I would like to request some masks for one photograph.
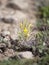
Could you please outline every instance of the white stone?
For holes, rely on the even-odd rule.
[[[5,30],[0,33],[4,36],[9,35],[10,35],[10,32]]]
[[[45,44],[47,43],[43,42],[43,46],[47,45]]]
[[[15,53],[13,49],[8,49],[3,53],[8,57],[16,56],[15,55]]]
[[[33,55],[32,52],[28,51],[24,51],[26,52],[19,52],[18,55],[23,58],[28,59],[33,59]]]
[[[25,9],[28,7],[28,2],[25,0],[10,0],[10,2],[17,4],[20,8]]]

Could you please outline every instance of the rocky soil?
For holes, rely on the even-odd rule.
[[[17,30],[19,22],[24,21],[26,19],[32,23],[33,24],[33,28],[36,28],[36,16],[38,9],[37,9],[40,4],[41,6],[41,2],[44,0],[39,1],[41,0],[0,0],[0,60],[6,59],[7,61],[8,58],[17,56],[18,58],[22,58],[33,59],[34,58],[32,52],[30,51],[32,46],[32,43],[28,43],[27,46],[23,46],[26,44],[22,45],[19,44],[18,46],[18,40],[16,40],[17,38]],[[33,34],[38,31],[34,30],[33,33]]]

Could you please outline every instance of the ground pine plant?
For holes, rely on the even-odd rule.
[[[22,22],[20,22],[19,27],[18,36],[20,41],[21,39],[22,41],[24,41],[22,40],[27,41],[31,35],[31,32],[32,24],[26,20]]]

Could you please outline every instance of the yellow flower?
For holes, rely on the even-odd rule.
[[[30,35],[28,32],[27,36],[29,37]]]
[[[24,31],[25,32],[23,33],[28,34],[28,30],[25,26]]]
[[[29,24],[29,29],[32,25],[33,24]]]

